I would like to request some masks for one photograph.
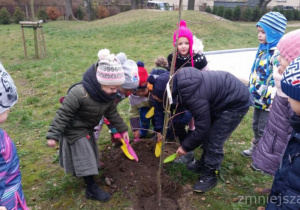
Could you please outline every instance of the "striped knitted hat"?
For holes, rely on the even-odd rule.
[[[298,101],[300,101],[300,57],[298,57],[294,60],[293,60],[285,71],[283,75],[283,79],[281,81],[281,87],[283,92],[290,97]]]
[[[268,43],[272,43],[274,40],[271,38],[275,35],[273,34],[277,34],[278,32],[281,37],[285,32],[287,21],[287,20],[281,13],[277,12],[269,12],[262,16],[261,18],[256,25],[257,26],[259,26],[264,29],[265,32],[267,36],[266,37]],[[275,36],[276,38],[278,37],[276,36]]]
[[[277,46],[281,56],[289,62],[290,62],[300,55],[300,29],[298,29],[288,33],[282,37]]]

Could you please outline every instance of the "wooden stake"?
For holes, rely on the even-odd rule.
[[[24,30],[23,26],[21,26],[22,32],[22,37],[23,41],[24,51],[26,59],[29,58],[27,56],[27,52],[25,40]]]

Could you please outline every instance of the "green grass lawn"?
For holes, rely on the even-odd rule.
[[[130,205],[130,201],[123,199],[121,194],[117,192],[109,203],[103,204],[91,201],[85,201],[82,181],[66,175],[57,163],[57,151],[47,147],[45,136],[49,125],[59,105],[59,98],[66,93],[70,85],[81,80],[83,73],[93,62],[97,61],[97,53],[99,49],[108,48],[113,53],[125,52],[129,59],[143,61],[147,70],[150,71],[154,66],[154,60],[158,55],[167,56],[173,49],[172,43],[174,30],[178,19],[178,11],[168,12],[141,10],[127,12],[108,18],[92,22],[82,22],[56,21],[43,24],[47,50],[47,57],[43,59],[34,59],[33,29],[25,29],[26,41],[29,59],[25,59],[21,35],[21,29],[19,25],[0,25],[0,59],[6,69],[12,76],[18,89],[19,101],[12,109],[8,121],[0,126],[7,131],[17,146],[20,159],[24,190],[28,205],[33,209],[100,209],[121,209]],[[242,196],[259,196],[254,190],[257,187],[271,187],[272,177],[253,172],[249,167],[250,159],[241,158],[240,151],[248,147],[253,134],[251,128],[251,110],[237,129],[227,142],[225,148],[225,158],[223,162],[221,174],[225,182],[221,182],[213,191],[200,196],[196,195],[195,204],[200,209],[254,209],[260,205],[264,205],[264,201],[250,202],[246,201],[236,202]],[[211,15],[194,11],[183,11],[182,18],[188,21],[187,25],[197,37],[202,39],[205,46],[205,51],[237,48],[258,47],[257,35],[255,24],[246,24],[223,20],[219,21]],[[117,107],[128,124],[128,99]],[[99,143],[100,147],[108,143],[110,138],[105,128],[101,135]],[[184,179],[185,184],[196,180]],[[179,172],[170,168],[171,174]]]

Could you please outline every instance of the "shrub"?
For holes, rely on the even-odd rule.
[[[14,12],[13,17],[14,23],[19,24],[19,22],[24,20],[25,19],[25,15],[23,11],[20,11],[22,10],[18,7],[17,6]]]
[[[246,8],[242,11],[242,20],[247,21],[251,21],[252,19],[252,10],[248,7]]]
[[[84,18],[84,12],[82,8],[83,7],[78,7],[77,11],[78,12],[74,13],[76,18],[79,20],[83,20]]]
[[[97,12],[97,16],[100,20],[101,19],[105,18],[109,16],[109,12],[107,8],[101,5],[99,7],[98,5]]]
[[[218,7],[217,6],[213,6],[213,8],[212,13],[216,15],[217,15],[218,9]]]
[[[116,15],[120,13],[120,8],[115,6],[114,6],[110,8],[109,12],[110,16]]]
[[[55,7],[49,6],[51,7],[47,7],[47,14],[49,19],[52,20],[56,20],[60,15],[60,11]]]
[[[259,7],[258,6],[256,7],[255,8],[252,12],[252,21],[258,21],[259,20],[261,16],[261,12]]]
[[[296,10],[293,11],[294,15],[294,20],[300,20],[300,11]]]
[[[38,9],[37,16],[39,20],[43,20],[43,22],[47,22],[46,21],[48,18],[47,12],[43,9],[40,9],[39,11]]]
[[[210,13],[212,13],[212,8],[211,10],[210,6],[207,6],[205,10],[205,12]]]
[[[224,6],[222,5],[219,7],[218,8],[217,15],[221,17],[225,16],[224,15]]]
[[[227,8],[226,10],[225,8],[224,17],[224,18],[229,20],[233,20],[233,12],[231,8]]]
[[[273,7],[273,10],[271,11],[278,12],[279,12],[279,8],[277,6]]]
[[[285,10],[284,13],[284,15],[288,21],[293,20],[294,20],[294,12],[291,10]]]
[[[0,24],[10,24],[11,22],[11,16],[7,9],[4,7],[0,10]]]
[[[238,5],[234,8],[233,15],[233,20],[240,20],[241,13],[241,9],[239,5]]]

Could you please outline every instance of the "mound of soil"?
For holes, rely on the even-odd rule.
[[[181,206],[187,207],[187,199],[183,199],[188,196],[184,195],[192,192],[191,189],[185,190],[180,186],[173,182],[163,168],[161,175],[162,191],[161,205],[158,205],[157,192],[157,177],[159,165],[159,158],[155,157],[154,153],[156,141],[150,140],[139,140],[141,141],[131,143],[132,148],[134,149],[140,161],[129,160],[124,154],[120,148],[114,148],[108,147],[102,151],[104,151],[102,158],[105,163],[104,175],[106,182],[109,186],[111,194],[118,191],[122,191],[131,201],[134,209],[146,209],[144,210],[167,209],[173,210],[182,209]],[[165,147],[165,157],[175,152],[179,145],[175,143],[168,143]]]

